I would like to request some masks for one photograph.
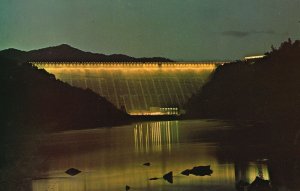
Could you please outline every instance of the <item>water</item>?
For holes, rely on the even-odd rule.
[[[175,121],[147,122],[118,127],[64,132],[45,136],[45,143],[42,147],[40,154],[44,161],[44,168],[40,175],[40,179],[34,180],[32,184],[33,191],[83,191],[87,190],[91,191],[102,190],[108,191],[125,190],[125,186],[128,185],[134,190],[160,191],[167,190],[179,191],[214,190],[220,190],[224,191],[235,190],[235,183],[240,180],[252,182],[257,175],[267,180],[270,180],[269,168],[267,164],[267,160],[258,161],[257,158],[241,160],[239,162],[232,160],[225,156],[219,139],[213,134],[224,135],[235,127],[227,123],[219,121],[199,120],[191,121]],[[180,173],[184,170],[200,165],[210,165],[213,172],[211,176],[185,176]],[[157,177],[160,178],[169,171],[173,171],[175,183],[171,184],[162,179],[154,180],[149,180],[149,178]],[[82,172],[74,176],[69,176],[64,172],[71,167],[81,170]],[[151,162],[151,166],[143,166],[147,162]],[[237,151],[234,155],[241,155]]]

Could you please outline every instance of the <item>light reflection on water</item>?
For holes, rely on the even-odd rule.
[[[158,152],[162,152],[162,148],[164,144],[165,146],[170,153],[173,145],[180,142],[179,141],[178,126],[178,121],[163,121],[161,122],[155,122],[143,124],[143,123],[139,124],[136,124],[134,128],[134,134],[135,152],[140,153]]]
[[[50,137],[42,155],[46,160],[45,164],[49,168],[40,176],[46,179],[34,180],[32,184],[33,191],[83,191],[88,190],[92,191],[101,190],[125,190],[125,185],[130,185],[133,190],[190,190],[192,191],[201,189],[212,190],[234,190],[236,182],[240,180],[251,182],[259,175],[268,180],[269,175],[266,163],[246,162],[239,164],[235,164],[231,162],[220,162],[216,156],[218,147],[213,142],[190,141],[190,133],[195,134],[195,132],[205,132],[205,130],[222,128],[225,124],[218,122],[196,121],[163,121],[161,122],[152,122],[135,124],[128,126],[102,129],[67,132],[53,135]],[[192,168],[200,165],[211,165],[213,172],[212,176],[199,177],[191,175],[185,176],[180,174],[183,170]],[[147,179],[154,177],[161,177],[169,171],[173,171],[174,177],[174,183],[170,184],[162,179],[151,181]],[[72,167],[77,168],[84,172],[72,177],[63,172]],[[152,163],[149,167],[141,165],[146,162]]]

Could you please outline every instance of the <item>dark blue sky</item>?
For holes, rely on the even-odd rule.
[[[13,48],[24,50],[36,49],[66,43],[83,50],[107,54],[120,53],[138,57],[162,56],[177,60],[211,60],[238,59],[247,55],[260,54],[270,50],[271,45],[277,46],[290,36],[293,40],[300,39],[300,0],[146,0],[41,0],[0,0],[0,49]]]

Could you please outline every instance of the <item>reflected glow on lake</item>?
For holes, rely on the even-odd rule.
[[[126,185],[130,186],[132,190],[192,190],[235,190],[235,183],[241,179],[248,182],[252,182],[257,175],[269,180],[268,168],[266,163],[253,161],[245,162],[238,164],[228,161],[221,160],[217,157],[217,153],[219,146],[214,140],[207,140],[204,134],[208,131],[214,131],[223,130],[230,127],[225,123],[216,121],[210,121],[198,120],[196,121],[168,121],[139,123],[126,126],[90,130],[72,131],[54,134],[47,137],[47,144],[44,145],[40,154],[45,161],[45,168],[41,174],[41,178],[33,181],[32,184],[33,191],[83,191],[87,190],[92,191],[105,190],[109,191],[124,190]],[[211,176],[187,176],[180,174],[183,170],[192,168],[201,165],[210,165],[213,172]],[[160,178],[169,171],[173,171],[174,178],[174,182],[172,185],[163,179],[153,180],[148,179],[155,177]],[[73,167],[83,171],[79,174],[74,176],[70,176],[65,173],[66,170]],[[143,166],[145,162],[150,162],[150,166]]]
[[[134,134],[135,152],[140,153],[158,152],[162,152],[163,145],[164,147],[165,145],[167,149],[170,153],[173,145],[179,143],[178,122],[179,121],[163,121],[161,122],[157,122],[142,124],[136,124],[134,128]]]

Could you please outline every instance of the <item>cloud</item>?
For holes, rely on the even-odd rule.
[[[224,31],[222,34],[226,36],[240,37],[244,37],[249,35],[250,33],[249,32],[237,31]]]
[[[226,31],[222,32],[222,35],[235,37],[239,37],[240,38],[248,36],[254,34],[263,34],[272,35],[276,33],[272,30],[264,31],[250,31],[248,32],[244,31],[232,30],[228,30],[230,31]]]

